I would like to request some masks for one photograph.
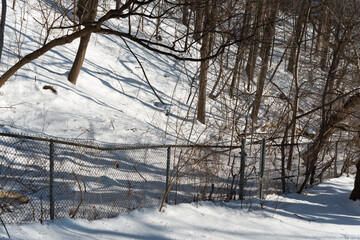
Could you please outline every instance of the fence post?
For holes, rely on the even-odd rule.
[[[171,153],[171,149],[170,145],[167,149],[167,159],[166,176],[166,182],[165,193],[166,195],[165,202],[168,203],[168,197],[169,191],[168,193],[169,181],[170,163],[170,157]]]
[[[49,192],[50,210],[50,219],[53,220],[54,220],[54,198],[53,194],[54,190],[54,145],[53,141],[50,141],[50,163],[49,176],[50,180],[49,187]]]
[[[244,187],[245,169],[245,159],[246,155],[245,150],[245,145],[246,141],[244,137],[242,140],[241,151],[241,159],[240,174],[239,191],[239,199],[242,200],[244,199],[243,193]]]
[[[262,199],[263,199],[263,179],[264,173],[265,155],[265,147],[266,149],[265,142],[265,138],[262,139],[261,155],[260,166],[259,165],[260,170],[259,177],[259,198]]]
[[[335,144],[335,152],[334,167],[334,176],[336,179],[337,175],[337,159],[338,155],[337,157],[338,153],[338,140]]]

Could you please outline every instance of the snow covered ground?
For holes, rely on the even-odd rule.
[[[67,45],[56,47],[44,55],[20,69],[0,90],[0,131],[41,135],[73,139],[97,140],[104,142],[132,144],[150,144],[173,143],[179,131],[176,125],[186,120],[186,113],[190,106],[184,103],[189,94],[189,78],[193,76],[192,71],[196,71],[196,65],[192,64],[185,72],[184,64],[169,57],[159,55],[144,49],[129,41],[128,44],[141,62],[153,87],[164,103],[172,105],[170,114],[166,116],[164,107],[156,105],[159,101],[151,90],[138,63],[124,43],[118,37],[93,34],[86,54],[86,58],[76,85],[72,84],[66,79],[77,51],[79,40]],[[42,19],[37,6],[37,1],[30,0],[20,4],[13,10],[8,6],[7,22],[3,57],[0,66],[1,75],[18,60],[17,54],[23,56],[41,46],[41,35],[38,24],[33,18]],[[56,90],[56,94],[42,87],[50,85]],[[24,21],[27,25],[18,30],[19,26]],[[120,27],[125,28],[128,23],[124,22]],[[24,13],[19,11],[24,8]],[[20,45],[18,38],[22,40]]]
[[[53,221],[47,221],[42,224],[38,223],[26,225],[8,225],[7,227],[12,239],[49,239],[53,240],[62,239],[150,239],[158,240],[179,239],[324,239],[360,239],[360,201],[354,202],[348,199],[351,190],[353,186],[354,176],[335,178],[308,190],[305,195],[291,194],[279,196],[275,195],[268,195],[264,201],[253,199],[249,202],[233,201],[226,203],[203,202],[173,206],[166,206],[161,213],[157,208],[135,210],[129,213],[121,214],[117,218],[91,221],[80,219],[73,220],[69,218]],[[0,232],[0,236],[5,238],[7,236],[3,227]]]
[[[93,34],[88,48],[84,65],[76,86],[67,81],[67,74],[77,51],[78,41],[56,48],[19,70],[0,90],[0,131],[33,134],[66,138],[130,144],[153,144],[172,143],[180,139],[199,140],[205,127],[194,120],[194,106],[186,101],[194,97],[196,87],[190,84],[197,67],[196,63],[182,63],[165,56],[160,56],[141,48],[130,42],[128,43],[142,63],[153,86],[163,101],[168,104],[172,104],[171,114],[167,115],[145,81],[143,74],[137,62],[125,45],[116,37]],[[130,213],[122,214],[115,218],[92,221],[66,218],[52,222],[36,223],[25,225],[6,225],[12,239],[197,239],[360,239],[360,202],[353,202],[348,199],[355,177],[342,177],[322,184],[308,191],[306,195],[291,194],[282,196],[268,195],[264,201],[253,199],[245,202],[233,201],[226,203],[205,202],[167,206],[160,213],[157,208],[135,210]],[[1,74],[17,61],[17,54],[23,56],[40,46],[43,36],[37,30],[38,26],[32,18],[40,16],[32,4],[16,6],[16,11],[8,10],[3,61],[0,67]],[[53,86],[58,94],[42,88],[47,85]],[[0,226],[0,237],[7,238],[6,231]],[[216,118],[209,118],[209,124],[217,125]],[[181,24],[174,22],[172,28],[177,29],[181,28]],[[207,112],[210,116],[215,107],[208,106]],[[126,27],[125,23],[118,27]]]

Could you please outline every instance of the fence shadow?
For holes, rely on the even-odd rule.
[[[244,163],[239,150],[230,153],[229,149],[238,149],[242,146],[203,146],[199,145],[185,146],[119,146],[112,144],[51,139],[5,133],[0,133],[0,194],[1,216],[5,223],[23,223],[46,220],[52,218],[79,217],[91,220],[96,219],[113,217],[122,212],[145,207],[160,207],[168,189],[166,202],[170,204],[198,201],[227,201],[235,199],[249,199],[259,196],[259,189],[265,194],[280,193],[282,188],[279,152],[278,146],[268,146],[264,152],[267,158],[261,156],[261,145],[255,144],[248,147],[244,145]],[[293,172],[287,172],[286,189],[296,189],[306,170],[300,159],[294,166]],[[343,162],[339,160],[336,162],[342,166]],[[264,162],[264,167],[259,166],[260,162]],[[331,170],[336,172],[337,165]],[[321,172],[322,180],[326,176]]]

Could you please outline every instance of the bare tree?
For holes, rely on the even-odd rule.
[[[279,6],[279,2],[274,2],[268,1],[268,15],[266,19],[268,23],[265,28],[263,38],[262,48],[264,49],[262,59],[262,63],[259,78],[257,84],[256,92],[254,101],[251,114],[251,118],[254,125],[257,122],[263,91],[270,57],[271,49],[272,45],[272,41],[275,35],[275,30],[276,22]]]
[[[248,78],[248,85],[247,89],[250,90],[250,87],[253,80],[256,66],[256,60],[258,56],[259,50],[259,42],[261,27],[262,23],[263,23],[266,4],[266,0],[259,0],[256,5],[256,16],[252,18],[254,18],[252,26],[252,34],[249,53],[248,55],[248,59],[246,67],[246,71]],[[254,4],[256,3],[252,3],[250,4]]]
[[[350,199],[355,201],[359,199],[360,199],[360,160],[359,160],[356,166],[357,170],[355,178],[354,188],[352,192],[351,191]]]
[[[294,79],[294,99],[292,107],[292,119],[290,123],[291,133],[291,138],[289,154],[287,165],[287,169],[291,170],[293,158],[296,130],[297,121],[296,117],[298,113],[299,108],[300,94],[299,66],[301,47],[303,43],[303,39],[305,34],[307,30],[308,19],[310,14],[311,6],[311,0],[305,0],[300,2],[301,6],[299,17],[298,16],[296,27],[294,31],[293,46],[291,50],[290,58],[288,68],[293,73]]]
[[[206,94],[207,84],[207,74],[209,66],[209,61],[210,60],[206,59],[201,62],[200,66],[199,85],[199,94],[197,108],[197,118],[199,122],[205,124],[205,120],[206,110],[205,111],[206,104],[206,100],[207,92]],[[205,8],[204,17],[204,30],[201,49],[200,50],[201,58],[205,58],[209,56],[211,49],[210,50],[211,42],[211,33],[213,25],[212,22],[212,15],[215,10],[215,3],[211,0],[209,0],[208,3],[209,5]]]
[[[3,50],[4,40],[5,23],[6,19],[6,13],[7,5],[6,0],[2,0],[2,9],[1,14],[0,31],[0,61],[1,63],[1,58]]]
[[[76,84],[77,79],[84,61],[87,47],[90,40],[91,34],[92,33],[88,33],[80,38],[80,42],[76,57],[74,61],[71,69],[68,76],[68,79],[71,83]],[[95,21],[96,17],[98,4],[98,0],[79,0],[77,6],[77,14],[79,19],[79,23],[85,25],[90,24]]]

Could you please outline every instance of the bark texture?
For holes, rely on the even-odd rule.
[[[81,36],[79,47],[72,67],[69,73],[68,78],[68,79],[71,83],[76,84],[78,76],[79,76],[85,57],[87,47],[90,40],[91,34],[92,33],[88,33],[88,34],[82,37]],[[96,17],[98,2],[98,0],[79,0],[78,2],[78,6],[77,15],[79,19],[80,24],[87,25],[88,25],[95,21]]]
[[[350,199],[354,201],[358,200],[359,198],[360,200],[360,160],[359,160],[356,166],[357,170],[355,179],[354,188],[350,196]]]
[[[6,11],[7,7],[6,0],[2,0],[2,10],[1,14],[0,31],[0,61],[1,63],[1,58],[3,49],[4,39],[5,22],[6,20]]]

